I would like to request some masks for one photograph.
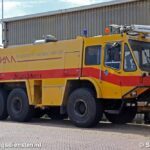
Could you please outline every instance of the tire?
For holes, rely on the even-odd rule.
[[[68,115],[70,119],[73,123],[74,124],[78,127],[82,127],[87,128],[95,126],[102,118],[103,113],[103,109],[101,104],[100,102],[98,103],[94,96],[92,91],[89,89],[85,88],[81,88],[76,90],[70,95],[67,106],[67,109]]]
[[[60,108],[58,107],[53,107],[49,109],[48,108],[47,113],[48,117],[52,119],[53,120],[62,120],[68,118],[68,115],[66,114],[60,114]]]
[[[7,93],[5,91],[1,90],[0,91],[0,120],[4,120],[8,118],[7,105]]]
[[[137,113],[137,107],[124,107],[120,114],[113,114],[105,113],[106,118],[111,122],[115,124],[124,124],[132,122],[135,117]]]
[[[8,113],[10,116],[10,117],[13,121],[22,122],[26,122],[31,120],[33,115],[33,107],[29,105],[29,103],[28,98],[26,93],[23,89],[19,88],[15,88],[17,89],[12,90],[8,97],[7,103],[7,107]]]
[[[45,111],[40,108],[35,108],[34,111],[33,117],[36,118],[40,118],[44,116],[45,112]]]

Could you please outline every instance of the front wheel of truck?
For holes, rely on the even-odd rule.
[[[81,88],[72,92],[71,96],[70,94],[69,100],[67,105],[67,109],[68,115],[70,119],[76,126],[81,127],[87,128],[90,127],[95,126],[101,119],[103,114],[103,110],[102,105],[95,97],[92,91],[93,90],[91,90],[87,88]]]

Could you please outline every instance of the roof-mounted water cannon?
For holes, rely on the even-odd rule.
[[[120,25],[112,24],[109,26],[111,29],[112,34],[118,34],[127,33],[131,30],[131,26],[124,25]]]

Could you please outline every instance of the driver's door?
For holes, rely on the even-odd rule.
[[[104,63],[102,71],[102,83],[103,81],[102,88],[103,92],[103,97],[109,99],[120,99],[122,95],[121,94],[121,79],[120,77],[122,69],[122,52],[123,48],[122,46],[122,42],[112,42],[110,43],[106,43],[104,49]]]

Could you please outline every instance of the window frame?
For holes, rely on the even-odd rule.
[[[122,70],[122,63],[123,65],[122,61],[123,47],[123,42],[121,41],[111,41],[113,42],[109,42],[105,43],[104,50],[104,60],[103,64],[104,62],[104,67],[112,69],[116,71],[118,71]],[[105,57],[106,51],[106,47],[108,44],[112,44],[115,43],[116,42],[120,43],[121,47],[121,52],[122,52],[120,56],[121,60],[120,59],[121,64],[120,62],[120,68],[119,69],[108,66],[105,64]]]
[[[131,41],[143,43],[146,43],[147,45],[148,41],[142,41],[144,40],[139,41],[136,39],[129,39],[128,42],[129,48],[131,49],[133,57],[135,61],[137,68],[137,70],[144,71],[148,72],[146,71],[150,72],[149,71],[142,68],[141,66],[143,63],[144,62],[140,62],[141,61],[143,61],[143,57],[142,59],[140,59],[139,58],[141,57],[137,58],[137,56],[136,58],[134,51],[136,50],[132,49],[132,46]],[[137,51],[141,53],[142,56],[142,51],[138,51],[140,50]],[[139,61],[139,63],[138,60],[139,59]]]
[[[123,64],[123,68],[124,72],[136,72],[138,69],[134,56],[132,52],[128,43],[124,43],[124,52],[123,57],[124,59]],[[125,67],[125,45],[127,45],[129,49],[131,55],[134,61],[135,66],[136,64],[136,69],[134,70],[126,70]]]
[[[89,45],[91,46],[87,46],[85,49],[85,57],[84,64],[87,66],[92,66],[101,65],[102,57],[102,45]],[[91,47],[96,47],[100,48],[99,51],[99,63],[97,64],[91,64],[87,63],[87,60],[86,62],[87,59],[86,60],[87,57],[87,53],[86,53],[89,47],[90,48]]]

